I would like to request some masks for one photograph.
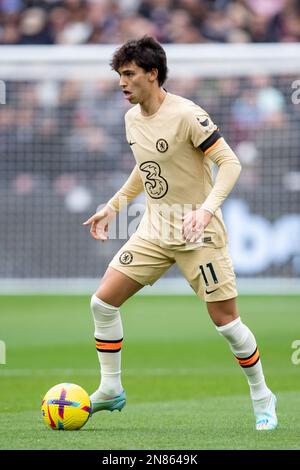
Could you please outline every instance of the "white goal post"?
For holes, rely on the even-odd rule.
[[[299,56],[300,52],[300,44],[296,43],[278,44],[173,44],[164,46],[168,59],[168,64],[171,77],[186,77],[188,73],[193,76],[204,77],[229,77],[259,74],[300,74]],[[2,79],[33,80],[76,78],[78,79],[105,78],[113,79],[109,65],[112,55],[118,46],[110,45],[83,45],[81,46],[1,46],[0,62]]]

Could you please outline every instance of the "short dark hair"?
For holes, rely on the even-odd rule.
[[[116,51],[113,56],[110,64],[113,70],[118,72],[119,68],[125,64],[133,61],[147,72],[151,71],[154,68],[158,70],[158,82],[161,87],[167,78],[167,60],[165,51],[159,43],[151,36],[143,36],[141,39],[129,40]]]

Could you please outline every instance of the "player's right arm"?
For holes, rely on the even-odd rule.
[[[137,165],[136,165],[129,177],[122,187],[108,202],[101,210],[96,213],[82,224],[86,226],[91,225],[90,232],[93,237],[97,240],[104,241],[108,239],[108,231],[109,223],[113,220],[116,215],[124,206],[129,204],[135,197],[143,191],[143,184]]]

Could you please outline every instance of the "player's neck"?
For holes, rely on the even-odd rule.
[[[167,93],[164,89],[160,88],[157,91],[157,92],[149,94],[144,101],[140,103],[141,113],[144,116],[150,116],[156,113],[165,99]]]

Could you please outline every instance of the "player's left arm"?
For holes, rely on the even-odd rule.
[[[238,178],[241,171],[241,165],[239,160],[231,148],[221,135],[216,141],[216,142],[207,148],[205,143],[200,146],[204,154],[205,158],[209,158],[211,160],[218,166],[218,170],[213,188],[202,205],[202,208],[214,215],[217,209],[219,209],[225,199],[226,199],[233,188]],[[215,132],[219,134],[219,130]]]
[[[241,169],[241,165],[237,157],[208,116],[202,116],[200,119],[196,117],[199,127],[192,121],[191,134],[191,139],[194,145],[199,147],[203,153],[205,158],[211,159],[218,167],[218,171],[213,188],[199,209],[189,212],[185,217],[183,221],[183,236],[187,241],[194,242],[198,240],[207,226],[210,222],[216,210],[220,207],[231,191],[235,184],[239,176]]]

